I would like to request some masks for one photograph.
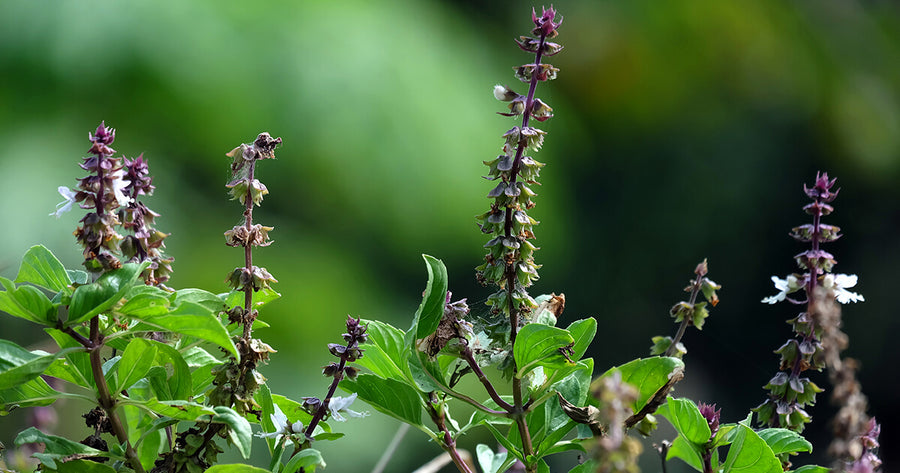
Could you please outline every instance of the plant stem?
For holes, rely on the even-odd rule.
[[[670,345],[663,355],[665,357],[671,356],[686,331],[687,327],[693,322],[692,318],[685,317],[682,321],[677,332]],[[692,286],[692,290],[689,302],[689,306],[693,307],[695,303],[702,286],[702,280],[705,274],[698,273]]]
[[[433,398],[433,401],[428,403],[428,410],[432,419],[444,435],[441,442],[443,448],[450,456],[453,462],[462,473],[473,473],[466,462],[464,462],[456,448],[456,443],[451,434],[446,426],[444,413],[442,404],[440,407],[440,413],[434,406],[436,399]]]
[[[483,372],[475,359],[472,351],[465,339],[461,338],[460,340],[463,344],[462,355],[479,380],[485,387],[492,400],[496,402],[500,408],[510,412],[514,409],[514,406],[503,400],[490,381]]]
[[[120,444],[125,444],[126,454],[133,469],[138,473],[145,473],[140,460],[130,443],[125,428],[116,414],[116,402],[111,394],[102,370],[102,362],[100,351],[103,347],[102,338],[99,328],[99,315],[90,320],[90,340],[92,345],[89,355],[93,375],[98,391],[98,403],[104,410],[111,424],[113,432]]]
[[[245,209],[244,213],[246,233],[251,234],[253,222],[253,212],[252,183],[254,179],[256,160],[252,160],[248,163],[249,169],[247,178],[249,183],[245,203]],[[247,285],[244,289],[244,306],[245,312],[244,317],[243,338],[248,345],[250,339],[254,314],[252,307],[253,291],[252,285]],[[246,270],[252,273],[253,269],[253,265],[252,244],[248,240],[244,245],[245,263]]]

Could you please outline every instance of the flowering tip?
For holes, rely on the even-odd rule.
[[[533,34],[538,35],[542,35],[548,38],[554,38],[557,34],[556,29],[562,24],[562,16],[558,22],[553,21],[557,14],[556,10],[552,6],[548,9],[542,6],[542,13],[540,17],[538,17],[533,7],[532,20],[536,27],[532,31]]]

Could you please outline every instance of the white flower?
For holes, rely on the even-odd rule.
[[[776,276],[772,276],[771,279],[774,283],[776,288],[780,291],[778,294],[764,298],[761,302],[764,303],[774,304],[784,300],[788,294],[795,292],[801,288],[800,282],[794,274],[788,275],[786,279],[781,279]]]
[[[823,287],[834,290],[836,299],[839,303],[844,304],[851,302],[865,302],[864,297],[860,294],[849,291],[845,289],[855,286],[858,281],[857,275],[837,274],[826,274],[823,279]]]
[[[56,205],[57,210],[49,214],[50,216],[54,216],[58,219],[64,213],[70,211],[75,201],[76,192],[67,187],[63,186],[59,186],[58,191],[62,197],[66,200]]]
[[[281,436],[289,436],[293,434],[298,434],[303,432],[303,424],[299,421],[292,424],[290,423],[285,415],[277,404],[274,404],[274,413],[269,416],[276,429],[276,432],[266,433],[257,433],[256,436],[262,438],[276,438],[276,441],[280,441]]]
[[[353,411],[347,408],[354,402],[358,395],[354,393],[346,397],[333,397],[330,401],[328,406],[331,413],[332,418],[337,421],[346,421],[346,418],[340,414],[342,414],[348,417],[355,418],[364,417],[369,414],[366,412],[359,412]]]
[[[123,189],[130,184],[129,180],[124,179],[125,175],[124,168],[120,168],[112,173],[110,176],[112,179],[112,189],[119,206],[124,207],[130,204],[133,200],[132,198],[124,194]]]

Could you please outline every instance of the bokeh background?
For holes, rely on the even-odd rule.
[[[259,176],[271,192],[255,217],[274,228],[275,245],[258,250],[256,261],[277,276],[282,297],[261,314],[274,327],[256,333],[279,351],[264,371],[273,390],[293,397],[322,395],[327,385],[318,368],[330,361],[324,345],[339,338],[346,314],[381,319],[405,328],[417,306],[426,276],[420,253],[436,255],[448,265],[452,292],[476,305],[491,292],[473,282],[485,243],[472,218],[489,206],[482,160],[494,158],[512,121],[493,113],[504,109],[490,94],[497,82],[525,92],[510,68],[530,60],[511,40],[529,30],[531,3],[510,1],[384,0],[234,2],[162,0],[56,2],[9,0],[0,3],[0,274],[12,277],[26,248],[43,242],[71,267],[81,262],[71,234],[80,216],[74,211],[57,220],[47,215],[60,199],[55,190],[83,175],[77,164],[88,148],[87,134],[103,120],[118,131],[114,146],[121,155],[148,157],[157,191],[150,201],[176,262],[172,286],[225,291],[224,276],[243,260],[239,251],[225,246],[222,233],[240,220],[240,207],[226,198],[229,160],[223,154],[265,130],[284,139],[277,161],[261,163]],[[697,261],[709,257],[710,277],[725,286],[704,330],[687,332],[687,376],[678,393],[722,405],[724,419],[737,422],[764,399],[762,387],[777,369],[775,350],[791,335],[786,321],[800,308],[758,302],[775,291],[769,278],[796,270],[792,257],[804,248],[786,233],[806,221],[802,188],[820,169],[837,178],[842,191],[827,222],[841,226],[846,236],[829,247],[839,261],[836,271],[858,274],[866,303],[846,307],[843,318],[852,343],[846,354],[861,359],[860,381],[883,428],[881,452],[888,472],[900,454],[898,436],[897,271],[900,254],[900,10],[891,2],[838,0],[725,2],[717,0],[560,0],[554,4],[565,18],[558,41],[567,48],[551,61],[561,69],[560,78],[537,90],[558,115],[541,127],[550,133],[536,158],[547,163],[535,210],[542,277],[533,293],[565,292],[568,301],[564,322],[591,315],[601,328],[591,350],[599,369],[647,354],[651,336],[676,330],[666,311],[679,299]],[[374,414],[342,426],[349,438],[323,448],[330,473],[369,471],[398,427],[396,421]],[[413,431],[406,438],[387,471],[411,471],[440,452]],[[818,449],[795,463],[823,462],[832,407],[821,393],[808,432]],[[25,345],[41,341],[42,333],[14,318],[2,319],[2,334]],[[0,420],[1,441],[9,446],[27,416],[19,414]],[[57,431],[86,436],[77,418],[62,416]],[[493,441],[481,432],[462,440],[468,447]],[[658,461],[648,452],[643,471],[660,471]],[[812,374],[814,381],[829,389],[825,374]]]

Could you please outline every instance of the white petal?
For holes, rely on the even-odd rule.
[[[848,288],[852,287],[856,285],[858,281],[857,275],[837,274],[834,277],[834,284],[841,288]]]
[[[773,275],[771,278],[774,284],[776,289],[780,291],[786,291],[788,288],[788,280],[784,279],[785,280],[778,278],[779,277]]]
[[[844,304],[851,302],[863,302],[865,301],[864,297],[860,294],[852,292],[846,290],[841,288],[837,290],[835,294],[836,298],[839,303]]]

